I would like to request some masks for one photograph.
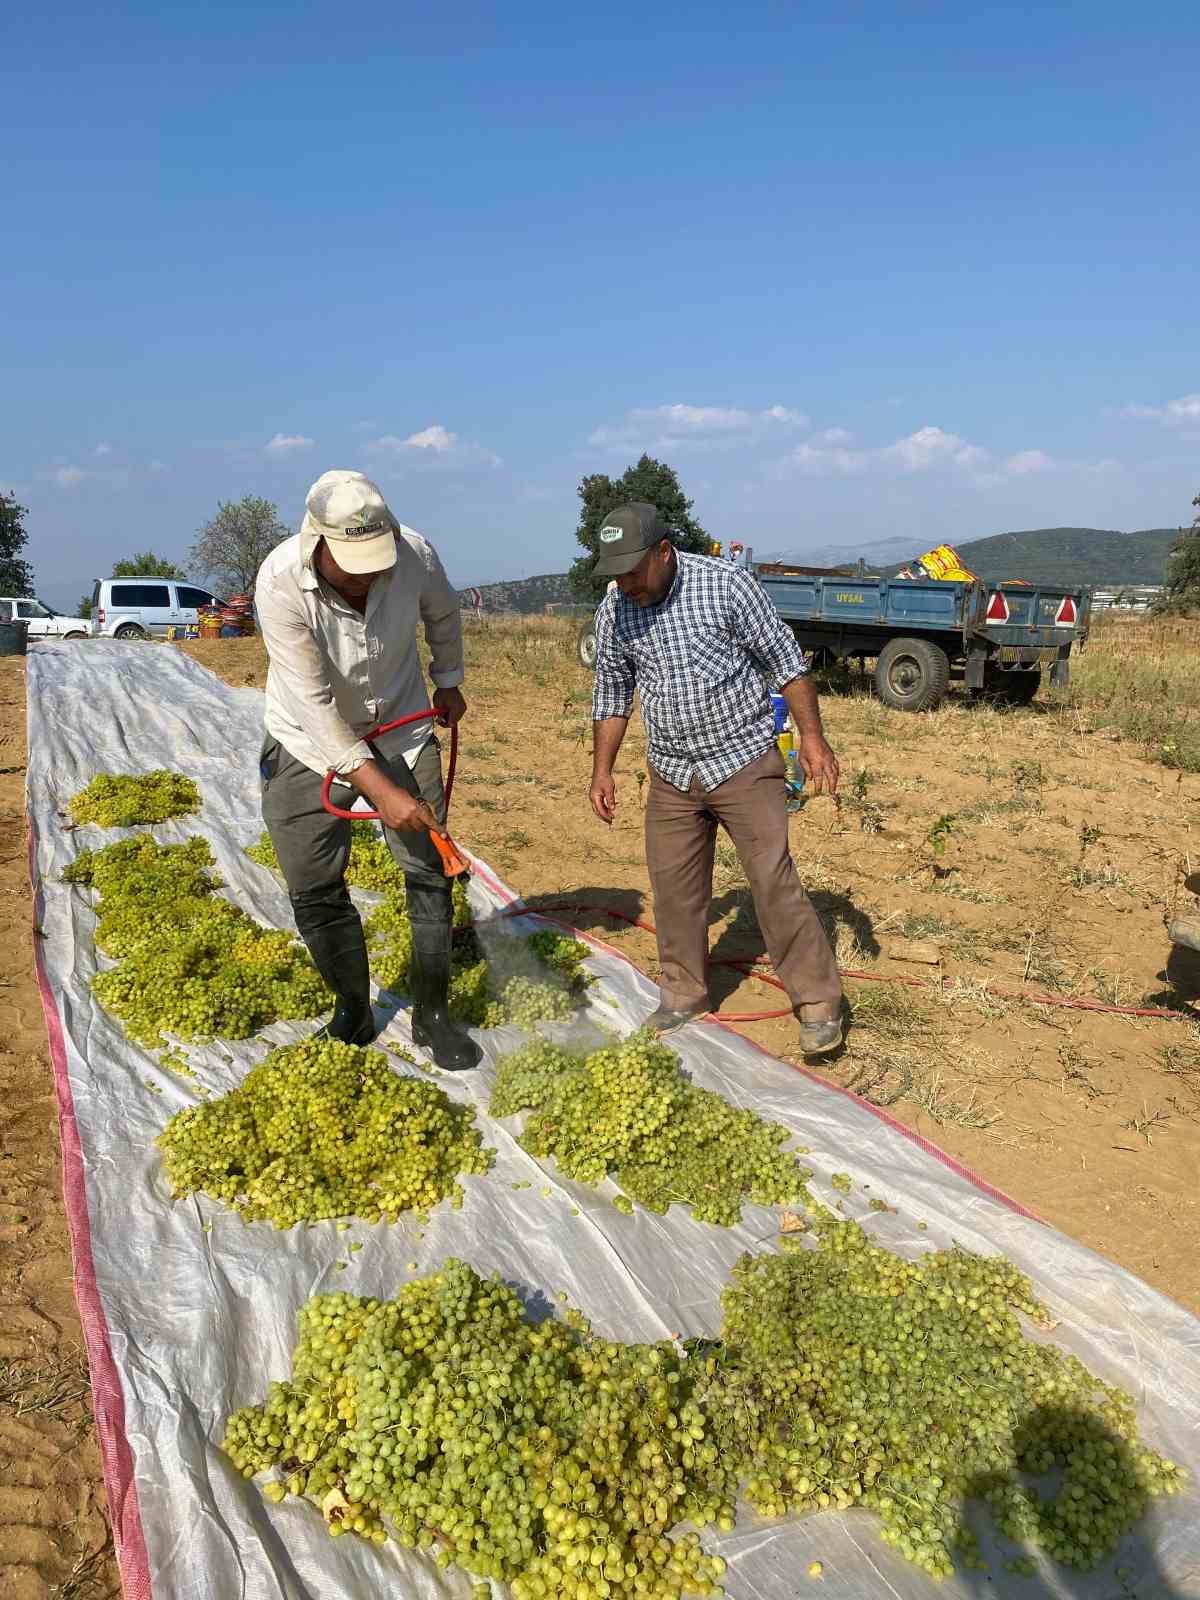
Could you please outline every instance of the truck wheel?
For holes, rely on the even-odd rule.
[[[589,622],[580,630],[577,640],[577,654],[580,664],[588,670],[595,670],[597,648],[594,622]]]
[[[144,629],[135,624],[130,623],[122,625],[116,629],[114,637],[119,640],[143,640],[148,637]]]
[[[880,699],[891,708],[910,711],[932,710],[941,702],[949,683],[949,660],[944,650],[929,641],[915,637],[890,640],[879,654],[874,675],[875,685]]]
[[[65,640],[72,641],[86,638],[88,636],[85,632],[78,630],[67,632],[63,637]]]

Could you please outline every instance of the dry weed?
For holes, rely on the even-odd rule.
[[[960,976],[942,979],[936,990],[938,999],[952,1012],[963,1006],[969,1006],[987,1019],[1009,1015],[1014,1007],[1009,1001],[991,991],[986,980]]]
[[[17,1417],[34,1412],[57,1415],[88,1399],[90,1390],[86,1358],[80,1349],[69,1347],[61,1353],[40,1362],[10,1359],[0,1360],[0,1404],[10,1407]]]
[[[941,1071],[936,1070],[914,1080],[907,1096],[941,1126],[947,1123],[982,1131],[989,1129],[1002,1119],[1000,1107],[984,1105],[979,1100],[977,1092],[973,1087],[966,1099],[962,1099],[945,1085]]]
[[[932,1037],[935,1030],[933,1017],[911,987],[881,982],[866,985],[856,990],[851,1011],[854,1026],[890,1040],[925,1039]]]

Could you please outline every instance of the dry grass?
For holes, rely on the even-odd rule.
[[[720,833],[715,843],[713,880],[714,894],[720,895],[748,887],[746,876],[736,849],[731,841],[724,833]]]
[[[950,1123],[961,1127],[983,1131],[991,1128],[1001,1119],[1002,1113],[998,1106],[981,1104],[976,1090],[972,1087],[964,1099],[956,1089],[946,1087],[941,1071],[936,1070],[914,1080],[907,1097],[939,1125]]]
[[[943,980],[936,990],[937,997],[952,1013],[967,1006],[989,1020],[1008,1015],[1013,1011],[1012,1003],[991,991],[986,980],[962,976],[955,976]]]
[[[49,1592],[50,1600],[109,1600],[119,1595],[119,1590],[112,1588],[106,1580],[112,1557],[111,1546],[105,1545],[95,1549],[80,1551],[65,1579],[51,1588]]]
[[[18,1417],[37,1412],[52,1415],[60,1415],[79,1403],[87,1403],[89,1395],[89,1375],[85,1357],[81,1350],[70,1348],[46,1361],[36,1363],[25,1360],[0,1360],[0,1404],[9,1408]]]
[[[855,1028],[867,1031],[880,1038],[896,1041],[914,1040],[933,1037],[935,1021],[927,1007],[910,986],[879,982],[856,987],[852,1005],[852,1018]]]
[[[1096,619],[1087,649],[1073,656],[1071,685],[1054,699],[1064,712],[1081,714],[1087,727],[1111,729],[1144,747],[1147,752],[1171,768],[1200,772],[1200,675],[1195,666],[1200,645],[1200,621],[1162,618],[1122,618],[1106,613]]]

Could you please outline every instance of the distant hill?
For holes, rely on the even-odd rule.
[[[547,605],[570,603],[575,600],[566,574],[549,574],[514,580],[478,585],[484,612],[505,611],[527,614],[543,612]],[[473,598],[469,590],[460,590],[464,606],[469,609],[473,606]]]
[[[967,568],[989,581],[1021,580],[1093,587],[1126,584],[1159,585],[1163,580],[1166,557],[1178,534],[1178,529],[1153,529],[1130,532],[1085,528],[1060,527],[1010,532],[954,544]],[[900,541],[890,539],[860,546],[830,547],[819,552],[822,559],[841,563],[861,556],[871,570],[892,573],[938,541],[922,544],[919,536],[898,553]],[[816,559],[811,551],[793,559],[810,562]]]
[[[1128,533],[1086,528],[1053,528],[1001,534],[955,546],[967,567],[984,579],[998,581],[1020,578],[1032,582],[1093,587],[1120,584],[1162,584],[1167,555],[1178,534],[1178,529],[1152,529]]]

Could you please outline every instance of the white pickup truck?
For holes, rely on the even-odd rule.
[[[28,621],[28,638],[84,639],[90,635],[90,625],[86,619],[61,615],[35,597],[0,597],[0,621]]]

